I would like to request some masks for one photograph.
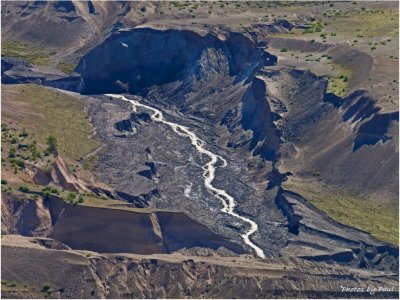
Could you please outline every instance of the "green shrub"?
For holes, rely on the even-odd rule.
[[[43,170],[46,176],[51,176],[52,168],[50,165],[46,164]]]
[[[51,194],[49,190],[46,190],[44,193],[44,197],[46,200],[50,199]]]
[[[50,284],[46,284],[48,283],[44,284],[42,288],[42,292],[47,293],[49,292],[51,288]]]
[[[32,159],[41,158],[41,154],[39,150],[37,148],[33,148],[31,151]]]
[[[25,193],[29,192],[29,188],[25,186],[20,186],[18,190],[24,193]]]
[[[67,199],[66,198],[67,202],[71,203],[75,202],[76,196],[76,194],[72,192],[70,192],[69,194],[68,192]]]
[[[10,148],[8,156],[10,158],[15,158],[16,156],[16,149],[14,148]]]
[[[1,179],[1,184],[3,185],[5,185],[9,182],[7,180],[3,179]]]
[[[24,138],[28,136],[28,134],[24,128],[23,131],[19,134],[19,138],[20,137]]]
[[[8,132],[9,130],[9,128],[7,124],[2,123],[1,126],[1,131],[4,132]]]
[[[25,164],[24,160],[20,159],[12,159],[11,162],[17,166],[21,168],[25,168]]]
[[[279,51],[282,52],[287,52],[289,50],[287,48],[283,48]]]
[[[50,153],[57,154],[58,148],[58,142],[56,137],[52,135],[49,135],[47,139],[47,141],[48,149],[47,149]]]

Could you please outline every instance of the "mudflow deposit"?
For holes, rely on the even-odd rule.
[[[398,233],[398,56],[398,5],[390,2],[189,2],[12,1],[2,3],[2,111],[1,294],[5,298],[398,298],[399,260]],[[358,18],[376,21],[376,31],[369,32]]]

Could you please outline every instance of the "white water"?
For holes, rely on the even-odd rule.
[[[219,158],[223,163],[222,167],[228,166],[226,160],[222,157],[211,152],[204,148],[204,142],[199,138],[188,128],[165,120],[161,111],[155,108],[146,105],[134,100],[128,99],[122,95],[112,94],[106,94],[106,96],[117,98],[129,102],[133,105],[133,109],[135,112],[137,107],[142,107],[147,109],[153,111],[151,118],[156,121],[170,126],[178,135],[189,137],[192,143],[198,152],[209,157],[210,161],[205,165],[203,167],[204,173],[203,171],[204,182],[207,189],[214,194],[217,198],[221,200],[223,207],[221,211],[237,218],[249,224],[250,228],[245,233],[240,236],[244,239],[244,243],[253,248],[257,255],[262,258],[265,258],[263,250],[256,245],[250,240],[250,236],[257,232],[258,226],[255,222],[234,212],[236,203],[233,197],[228,194],[225,190],[219,189],[213,186],[212,183],[215,177],[216,164]]]

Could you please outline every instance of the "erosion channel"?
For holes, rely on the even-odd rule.
[[[236,204],[235,199],[226,192],[225,190],[216,188],[212,184],[215,177],[215,169],[219,159],[222,163],[221,167],[225,167],[227,164],[226,160],[221,156],[213,153],[205,148],[206,147],[204,141],[197,137],[195,133],[191,131],[188,127],[182,126],[165,120],[161,111],[153,107],[148,106],[137,101],[129,99],[122,95],[110,94],[106,95],[107,96],[113,97],[128,101],[132,104],[134,112],[137,107],[142,107],[147,109],[153,111],[151,118],[156,121],[168,125],[178,134],[190,138],[192,144],[200,154],[204,154],[210,158],[209,162],[203,166],[204,172],[203,174],[204,178],[204,184],[216,197],[222,201],[223,207],[221,211],[237,218],[249,224],[250,228],[242,236],[245,243],[253,249],[260,258],[265,258],[263,250],[253,243],[250,239],[251,235],[255,233],[258,229],[258,225],[250,219],[240,215],[234,211]]]

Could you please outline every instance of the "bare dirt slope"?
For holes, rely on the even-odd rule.
[[[48,293],[51,297],[74,298],[181,298],[185,297],[196,298],[204,297],[211,298],[249,297],[258,298],[302,296],[300,297],[397,297],[396,293],[391,292],[370,294],[365,291],[357,293],[340,293],[340,286],[351,286],[360,281],[371,287],[384,280],[384,287],[389,290],[396,288],[397,282],[393,277],[373,272],[319,266],[301,261],[280,259],[269,261],[256,261],[249,257],[228,258],[174,254],[166,256],[160,255],[145,256],[135,255],[105,255],[93,253],[89,256],[77,251],[52,249],[40,244],[38,238],[22,238],[11,235],[4,238],[2,251],[3,261],[2,273],[5,277],[18,283],[18,286],[28,286],[20,291],[3,291],[3,297],[10,297],[38,292],[46,282],[50,287]]]

